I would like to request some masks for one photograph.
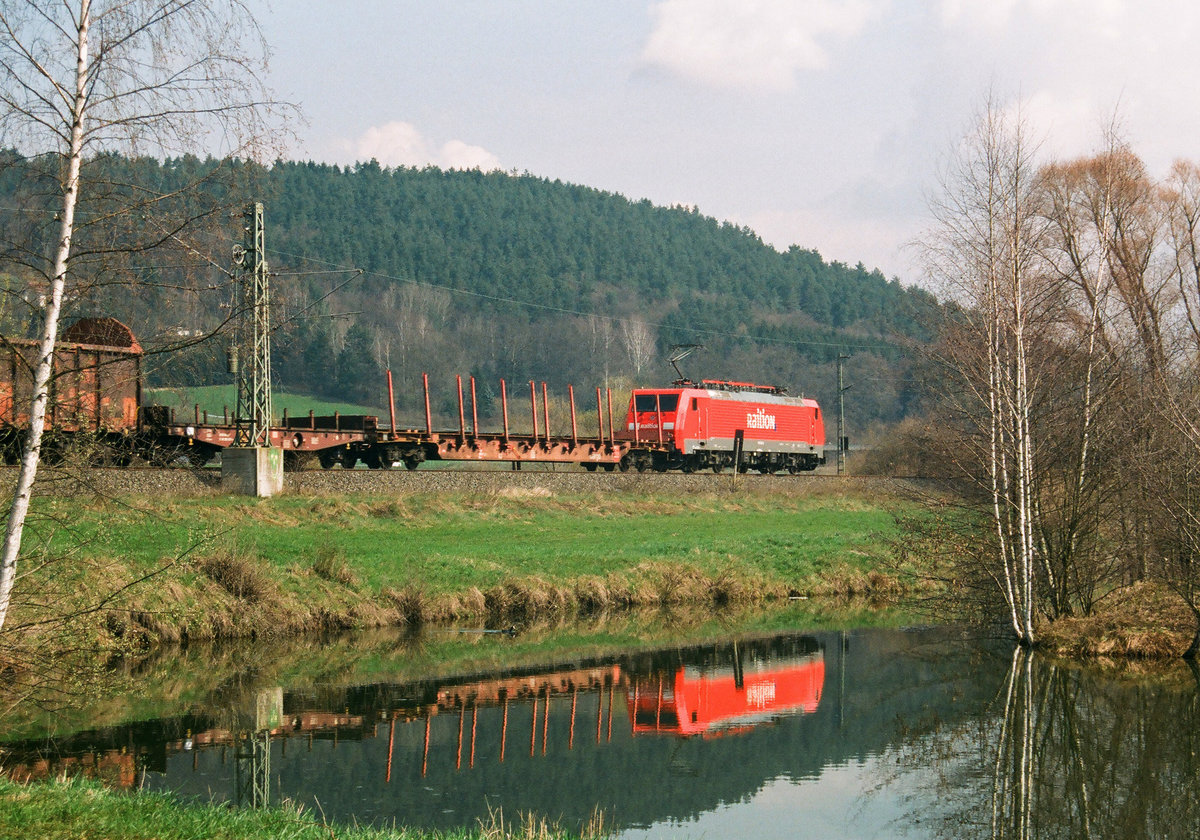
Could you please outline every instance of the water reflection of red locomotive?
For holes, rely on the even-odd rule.
[[[714,667],[681,666],[672,674],[660,674],[650,679],[635,680],[628,696],[628,707],[634,735],[652,733],[712,737],[739,733],[786,715],[814,712],[819,704],[824,683],[825,669],[823,654],[819,650],[799,656],[766,662],[748,669],[740,662]]]
[[[311,697],[285,698],[278,688],[259,693],[277,697],[281,712],[273,725],[262,731],[286,753],[288,741],[300,736],[309,740],[362,741],[380,737],[380,726],[386,723],[387,755],[385,782],[392,778],[396,729],[412,723],[423,727],[420,775],[449,752],[456,770],[475,768],[479,730],[491,728],[501,764],[509,751],[544,756],[552,742],[569,749],[594,737],[596,745],[611,742],[622,704],[627,709],[631,736],[658,734],[711,737],[737,734],[789,715],[810,714],[818,708],[824,687],[825,665],[822,649],[813,637],[792,636],[630,655],[620,661],[507,674],[474,680],[429,681],[374,695],[373,702],[355,704],[341,696],[316,703],[344,709],[340,712],[318,708]],[[122,729],[81,735],[75,745],[61,742],[49,756],[43,742],[7,746],[3,757],[6,774],[21,780],[80,774],[100,778],[111,786],[127,788],[139,784],[139,767],[166,773],[168,757],[191,752],[194,770],[201,751],[235,747],[249,735],[248,724],[199,718],[191,729],[170,720],[161,735]],[[449,738],[433,739],[434,722],[449,717]],[[479,712],[490,707],[501,711],[485,720]],[[563,733],[561,725],[569,715],[569,728]],[[559,724],[551,728],[552,708]]]

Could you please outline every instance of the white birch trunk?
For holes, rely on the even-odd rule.
[[[69,149],[67,153],[60,228],[49,298],[44,311],[44,320],[33,379],[33,400],[30,416],[30,427],[7,521],[0,563],[0,631],[5,624],[17,571],[24,525],[28,513],[32,489],[38,469],[41,444],[49,398],[49,385],[53,371],[54,350],[57,339],[59,317],[70,256],[84,137],[83,125],[86,112],[89,70],[88,61],[88,35],[91,0],[81,0],[78,22],[75,81]]]

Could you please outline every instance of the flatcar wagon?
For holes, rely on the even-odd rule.
[[[783,388],[731,381],[705,380],[699,383],[680,381],[670,388],[633,390],[623,430],[616,437],[630,442],[631,447],[620,464],[623,469],[656,470],[680,469],[688,473],[707,468],[718,472],[727,467],[773,473],[783,470],[792,473],[813,470],[825,462],[825,431],[819,403],[809,398],[788,396]]]

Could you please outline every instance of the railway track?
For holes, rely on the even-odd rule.
[[[838,477],[825,470],[797,475],[721,474],[587,472],[581,469],[536,470],[454,469],[380,470],[335,468],[331,470],[307,470],[285,474],[285,493],[327,495],[445,493],[532,493],[541,494],[607,492],[687,493],[740,488],[786,493],[829,484],[829,479]],[[126,468],[91,468],[79,469],[44,467],[40,472],[36,492],[52,495],[106,495],[179,496],[211,494],[221,488],[221,470],[212,467],[199,469],[138,466]],[[0,469],[0,484],[15,482],[16,467],[4,467]],[[850,481],[887,481],[883,479],[842,479]]]

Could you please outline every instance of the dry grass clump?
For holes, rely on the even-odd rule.
[[[493,810],[489,807],[488,818],[479,820],[479,836],[484,840],[558,840],[562,838],[578,836],[586,840],[596,840],[610,836],[611,832],[605,825],[604,813],[598,807],[594,810],[588,821],[577,835],[558,824],[532,813],[519,813],[516,821],[507,823],[500,808]]]
[[[326,544],[318,547],[312,566],[313,573],[324,580],[350,588],[356,586],[357,578],[348,566],[344,553],[330,545]]]
[[[758,602],[766,598],[778,595],[764,580],[740,574],[733,569],[728,567],[719,571],[708,583],[708,599],[715,606],[722,607],[738,604]]]
[[[507,582],[489,589],[485,594],[486,612],[494,618],[505,620],[525,620],[552,613],[562,612],[575,603],[572,590],[549,583],[538,578],[524,578]]]
[[[261,559],[256,556],[249,556],[240,552],[235,548],[231,548],[200,558],[196,564],[200,572],[220,586],[236,598],[251,603],[262,601],[274,592],[274,586],[269,576],[263,571]]]
[[[1194,620],[1181,599],[1161,586],[1149,583],[1138,583],[1114,593],[1100,604],[1092,615],[1061,619],[1041,628],[1042,642],[1050,650],[1069,656],[1159,659],[1180,657],[1187,648],[1195,631]]]
[[[813,596],[864,597],[884,598],[906,594],[910,589],[899,576],[878,570],[866,571],[846,566],[840,566],[822,574],[817,582],[802,593]]]
[[[410,625],[419,625],[428,620],[431,609],[428,596],[420,585],[409,584],[400,589],[385,587],[381,594],[395,609],[401,622]]]

